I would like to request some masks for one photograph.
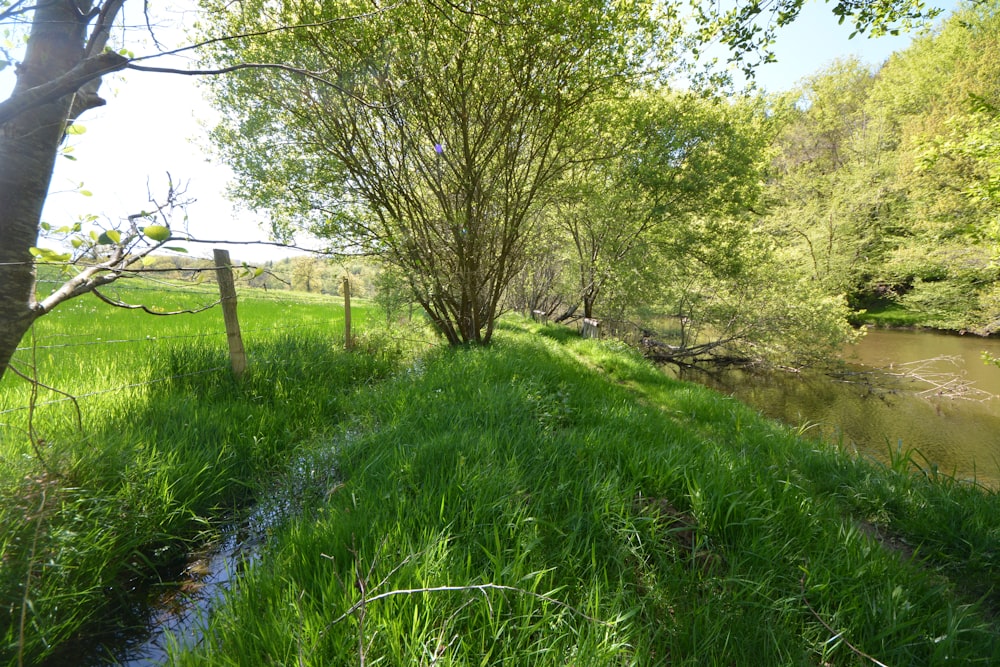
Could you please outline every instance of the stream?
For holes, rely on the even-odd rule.
[[[678,376],[705,385],[747,403],[765,415],[879,461],[887,462],[891,451],[911,452],[916,464],[993,488],[1000,489],[1000,368],[982,362],[983,351],[1000,358],[1000,340],[920,331],[870,329],[859,342],[842,350],[845,369],[832,373],[805,371],[799,373],[728,370],[718,374],[687,370]]]
[[[241,573],[258,561],[271,531],[287,519],[302,514],[303,508],[332,492],[340,484],[334,463],[335,443],[317,448],[296,460],[275,482],[273,489],[264,499],[241,517],[219,531],[217,539],[188,555],[186,566],[173,581],[164,582],[160,594],[136,602],[143,610],[145,628],[123,634],[116,643],[82,648],[81,664],[93,667],[112,665],[123,667],[150,667],[167,663],[171,649],[193,648],[203,641],[206,622],[215,607],[223,602],[227,593],[237,582]]]

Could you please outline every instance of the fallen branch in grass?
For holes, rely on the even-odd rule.
[[[800,580],[800,585],[802,600],[806,607],[812,614],[833,636],[830,641],[838,638],[853,652],[860,657],[868,660],[879,667],[888,667],[887,665],[859,649],[853,645],[843,637],[843,632],[838,632],[826,622],[812,606],[809,602],[805,592],[805,580],[806,576],[804,573]]]
[[[329,623],[328,627],[336,624],[344,620],[366,604],[382,599],[400,595],[408,595],[428,593],[445,592],[474,591],[485,592],[491,590],[512,592],[528,596],[564,608],[589,621],[612,628],[616,623],[593,617],[558,599],[542,594],[511,586],[490,583],[455,586],[443,586],[393,590],[362,599],[338,617]]]
[[[473,591],[483,593],[488,605],[490,599],[485,595],[487,591],[497,591],[517,593],[546,602],[567,610],[591,622],[612,628],[616,623],[596,618],[562,601],[547,595],[512,586],[491,583],[454,586],[445,586],[397,589],[369,596],[371,590],[376,590],[387,583],[389,579],[417,554],[410,554],[403,559],[375,586],[369,586],[378,558],[373,559],[367,574],[357,575],[353,585],[360,593],[361,598],[339,616],[328,623],[318,635],[316,640],[335,625],[356,614],[359,626],[358,637],[359,665],[365,667],[367,656],[367,648],[365,638],[365,620],[368,605],[374,602],[396,596],[448,592],[468,592]],[[350,549],[355,560],[355,572],[362,572],[362,563],[356,550]],[[473,602],[470,598],[449,616],[449,624],[461,610]],[[442,627],[438,645],[450,646],[454,639],[446,644],[443,643],[443,633],[447,623]],[[347,588],[337,572],[334,573],[343,588]],[[331,556],[320,553],[322,557],[332,561],[336,560]]]

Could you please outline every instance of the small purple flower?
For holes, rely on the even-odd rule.
[[[439,143],[435,143],[434,148],[435,152],[439,155],[443,154],[444,150],[443,144]]]

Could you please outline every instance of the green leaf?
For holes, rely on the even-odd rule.
[[[74,123],[66,128],[65,133],[68,135],[82,135],[87,131],[85,127]]]
[[[90,191],[88,190],[80,190],[79,194],[86,197],[90,197],[94,194]]]
[[[168,240],[172,234],[168,227],[161,225],[151,225],[145,227],[143,230],[144,235],[151,240],[157,242],[162,242]]]
[[[70,240],[73,247],[79,249],[82,245],[82,240],[78,238],[74,238]]]
[[[58,253],[52,250],[43,248],[32,247],[29,248],[29,252],[40,260],[47,262],[63,262],[68,260],[72,257],[70,253]]]
[[[121,237],[119,232],[115,230],[107,230],[98,236],[97,243],[100,245],[111,245],[120,243]]]
[[[165,247],[166,250],[181,253],[187,254],[188,252],[189,251],[185,248],[181,247]]]

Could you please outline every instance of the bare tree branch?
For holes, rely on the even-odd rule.
[[[285,64],[273,63],[242,63],[222,68],[193,70],[178,68],[154,67],[135,65],[133,60],[128,63],[126,67],[133,70],[146,72],[174,74],[193,76],[211,76],[225,74],[247,69],[265,69],[282,71],[301,76],[324,84],[333,88],[342,94],[371,109],[384,109],[384,106],[370,103],[327,78],[320,73]]]
[[[129,304],[119,300],[112,299],[101,292],[96,288],[89,290],[102,301],[112,306],[125,309],[137,310],[141,310],[151,315],[162,316],[170,316],[184,314],[194,314],[208,310],[220,304],[221,299],[215,301],[209,304],[193,309],[185,309],[174,311],[158,311],[150,308],[143,304]]]

